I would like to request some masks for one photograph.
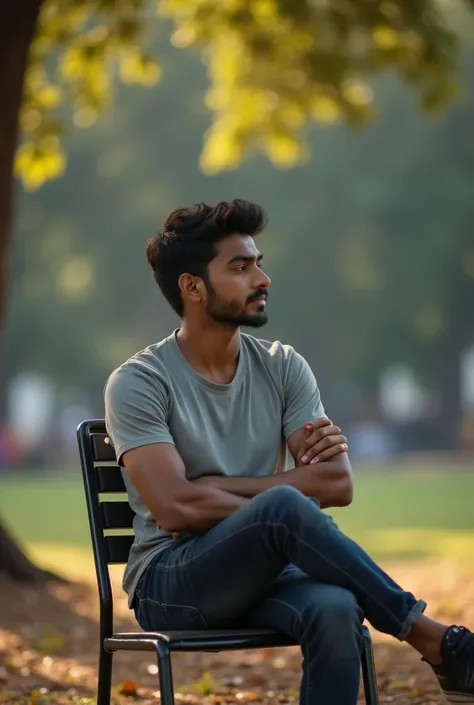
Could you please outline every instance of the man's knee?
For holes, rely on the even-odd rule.
[[[343,588],[335,586],[328,586],[324,595],[318,594],[318,603],[315,607],[312,621],[308,619],[313,630],[317,630],[319,638],[324,639],[330,638],[331,642],[342,643],[353,637],[358,637],[362,632],[363,613],[353,593]]]
[[[345,623],[354,621],[361,623],[363,618],[361,610],[356,598],[352,592],[344,588],[337,586],[328,586],[325,598],[320,606],[320,612],[322,620],[332,624],[341,623]]]
[[[262,492],[252,499],[245,509],[249,512],[248,517],[250,522],[266,524],[269,532],[269,536],[277,539],[279,549],[289,556],[289,546],[284,547],[282,543],[292,538],[301,536],[304,531],[310,529],[315,540],[318,532],[326,527],[330,519],[321,509],[317,501],[313,502],[298,490],[289,486],[283,485],[271,488]]]
[[[318,589],[314,596],[314,602],[310,605],[306,605],[304,620],[308,631],[317,631],[319,638],[323,638],[327,635],[332,635],[335,639],[346,638],[352,632],[357,632],[361,630],[363,615],[355,597],[350,591],[335,585],[326,585],[324,590]]]
[[[303,503],[308,503],[308,499],[296,488],[286,485],[278,485],[262,492],[252,500],[261,507],[277,508],[282,511],[292,511],[296,508],[300,508]],[[316,502],[313,507],[318,508]]]
[[[360,641],[362,630],[363,614],[353,593],[341,587],[328,585],[324,592],[318,591],[313,608],[308,610],[305,619],[307,627],[306,633],[307,639],[316,638],[319,645],[337,651],[340,657],[344,657],[344,652],[352,653],[360,648]]]

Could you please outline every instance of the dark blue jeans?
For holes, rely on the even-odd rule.
[[[318,503],[290,487],[280,486],[261,493],[232,515],[203,534],[183,537],[159,554],[146,570],[137,588],[135,602],[135,614],[140,625],[144,630],[241,627],[270,628],[289,633],[301,646],[304,659],[300,699],[301,705],[356,705],[359,686],[361,639],[361,623],[364,617],[378,630],[401,639],[407,636],[413,623],[427,605],[403,590],[355,543],[341,532],[331,518],[320,510]]]

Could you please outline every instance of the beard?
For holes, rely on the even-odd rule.
[[[243,326],[257,328],[264,326],[268,322],[268,317],[263,303],[255,313],[249,313],[238,301],[234,300],[224,301],[216,296],[211,284],[206,284],[208,294],[207,309],[207,313],[213,320],[236,327]],[[255,294],[247,302],[247,304],[254,300],[266,292],[262,291]]]

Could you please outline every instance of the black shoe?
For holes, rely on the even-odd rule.
[[[446,630],[441,646],[441,654],[444,661],[438,666],[431,666],[438,679],[442,691],[448,703],[474,704],[474,634],[465,627],[453,625]]]

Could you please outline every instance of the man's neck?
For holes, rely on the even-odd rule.
[[[237,367],[240,349],[240,328],[227,327],[216,322],[191,324],[183,319],[181,327],[177,334],[177,342],[188,363],[199,373],[212,381],[220,383],[227,383],[232,380]]]

